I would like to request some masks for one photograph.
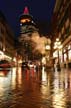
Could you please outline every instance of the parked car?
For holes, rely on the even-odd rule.
[[[11,63],[10,65],[9,61],[5,60],[0,60],[0,68],[11,68]]]
[[[28,65],[30,69],[35,67],[34,66],[34,65],[31,61]]]
[[[28,63],[27,62],[23,62],[22,64],[22,68],[25,69],[29,69]]]

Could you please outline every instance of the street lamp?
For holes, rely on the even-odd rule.
[[[61,70],[60,66],[60,62],[59,57],[59,55],[60,57],[59,52],[62,47],[61,40],[60,42],[59,38],[56,38],[56,40],[54,44],[54,49],[57,49],[58,55],[57,56],[58,58],[57,69],[59,72]]]

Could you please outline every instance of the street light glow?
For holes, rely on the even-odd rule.
[[[54,44],[54,49],[61,49],[62,48],[61,41],[59,41],[59,38],[56,38],[56,40]]]
[[[50,45],[46,45],[45,49],[46,47],[46,50],[50,50]]]

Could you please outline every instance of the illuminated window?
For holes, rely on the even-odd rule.
[[[68,51],[68,57],[70,61],[71,59],[71,50]]]
[[[64,63],[67,59],[67,56],[65,52],[64,57]]]
[[[69,50],[71,47],[71,45],[69,45],[68,48]]]
[[[58,57],[58,51],[57,50],[53,53],[53,57]]]
[[[21,23],[30,22],[30,19],[21,19]]]

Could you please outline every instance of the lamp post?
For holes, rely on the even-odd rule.
[[[60,71],[61,70],[60,66],[60,62],[59,57],[59,55],[60,57],[59,52],[62,47],[61,40],[60,42],[59,38],[56,38],[56,40],[54,44],[54,49],[57,49],[58,54],[57,55],[58,59],[57,64],[57,70]]]
[[[50,65],[50,50],[51,48],[49,44],[46,44],[45,48],[46,54],[46,67],[49,67]]]

